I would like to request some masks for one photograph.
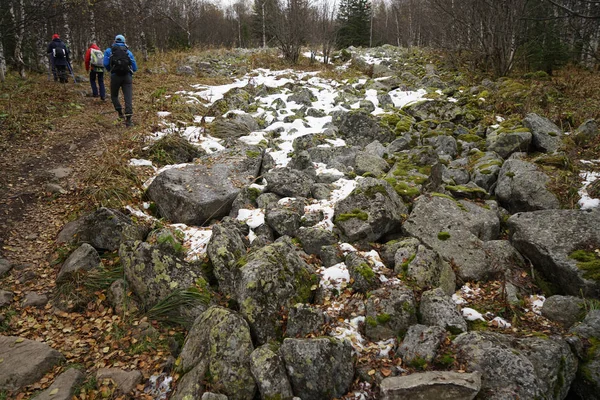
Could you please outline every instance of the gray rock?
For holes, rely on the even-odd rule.
[[[109,303],[113,306],[116,313],[121,315],[125,312],[133,313],[139,310],[139,306],[136,300],[132,296],[128,295],[128,286],[124,279],[118,279],[112,283],[108,291],[107,296]]]
[[[295,236],[301,225],[301,219],[304,214],[304,201],[300,199],[295,199],[282,203],[282,202],[271,204],[266,208],[265,215],[265,222],[280,236],[286,235],[291,236]]]
[[[257,343],[263,344],[270,340],[276,340],[281,339],[283,322],[281,316],[287,313],[290,307],[297,303],[308,303],[312,298],[312,285],[316,284],[318,279],[312,268],[299,256],[289,238],[284,237],[278,241],[257,250],[247,255],[245,264],[241,262],[239,282],[236,289],[236,298],[240,307],[240,312],[247,320]]]
[[[464,281],[474,280],[476,281],[494,278],[497,273],[487,260],[491,256],[484,251],[483,240],[495,239],[499,232],[499,220],[495,211],[464,200],[458,202],[449,198],[437,196],[421,196],[415,200],[412,213],[402,226],[408,234],[417,238],[428,247],[439,253],[442,258],[456,267],[457,279]]]
[[[214,274],[218,281],[220,291],[229,296],[234,296],[235,290],[235,285],[239,278],[239,272],[240,266],[238,262],[246,253],[246,246],[243,240],[242,235],[238,227],[231,223],[213,224],[211,238],[207,247],[207,253],[212,263]]]
[[[299,154],[303,151],[323,145],[330,146],[330,144],[327,140],[335,139],[336,137],[334,130],[327,130],[322,133],[316,134],[308,134],[298,137],[293,140],[292,146],[295,154]]]
[[[373,271],[372,267],[366,259],[355,253],[349,253],[346,257],[345,262],[352,282],[351,286],[356,292],[366,293],[377,288],[381,283],[377,274]]]
[[[343,116],[340,122],[336,125],[339,129],[339,135],[345,139],[348,144],[361,146],[363,147],[376,140],[382,143],[387,143],[392,141],[396,137],[390,129],[379,124],[378,120],[366,112],[359,110],[347,113]]]
[[[573,137],[576,143],[583,145],[587,145],[599,135],[600,135],[600,131],[598,125],[596,121],[592,119],[590,119],[581,124],[576,130],[573,134]]]
[[[147,193],[150,199],[156,203],[160,215],[174,222],[179,222],[191,225],[203,225],[214,219],[218,219],[229,214],[233,202],[242,188],[250,184],[258,174],[261,164],[261,149],[254,147],[241,147],[215,153],[199,159],[198,164],[191,164],[181,168],[175,168],[164,171],[157,176],[148,188]]]
[[[267,344],[254,350],[250,357],[250,365],[252,374],[257,384],[262,399],[272,399],[291,400],[293,396],[292,388],[287,376],[283,360],[278,353],[278,349],[272,349],[273,345]]]
[[[381,384],[381,390],[382,400],[401,400],[405,399],[440,400],[470,400],[475,398],[481,389],[481,374],[477,372],[471,373],[460,373],[452,371],[428,371],[430,372],[414,373],[406,376],[390,377],[383,380]]]
[[[454,341],[454,345],[459,356],[458,360],[465,363],[467,372],[479,371],[482,375],[482,387],[479,396],[486,399],[501,399],[516,398],[531,399],[535,398],[562,399],[566,397],[577,368],[577,363],[576,359],[565,342],[561,340],[544,339],[535,337],[519,339],[511,336],[488,332],[469,332],[458,336]]]
[[[365,333],[368,338],[375,341],[383,340],[396,337],[417,322],[415,301],[413,291],[407,287],[403,286],[398,286],[388,287],[386,286],[371,292],[366,305],[366,316]]]
[[[531,261],[534,267],[543,274],[548,281],[560,283],[558,287],[560,294],[566,294],[574,296],[600,297],[600,284],[597,280],[589,278],[585,271],[577,267],[577,261],[569,257],[576,250],[586,249],[582,244],[589,244],[593,250],[600,244],[600,212],[594,211],[589,212],[578,210],[543,210],[538,211],[514,214],[507,222],[510,233],[510,240],[514,247],[524,256]]]
[[[13,336],[0,336],[0,357],[3,361],[0,365],[0,390],[16,391],[25,386],[30,385],[40,380],[46,373],[51,371],[53,367],[64,361],[63,355],[46,344],[41,342],[21,338]]]
[[[361,152],[356,156],[355,163],[355,170],[358,175],[362,175],[369,174],[374,177],[380,177],[388,171],[390,167],[388,163],[381,157],[377,155],[365,152]]]
[[[117,210],[102,207],[94,212],[75,221],[70,222],[65,225],[57,237],[57,243],[71,243],[75,244],[88,243],[98,250],[105,250],[112,251],[117,250],[122,242],[130,240],[143,240],[146,236],[148,232],[147,228],[135,225],[130,218]]]
[[[442,290],[438,288],[423,293],[421,299],[420,308],[421,322],[425,325],[434,326],[438,326],[455,334],[467,331],[467,325],[460,312],[457,306],[453,301],[451,297],[445,294]]]
[[[47,294],[42,294],[35,292],[27,292],[24,297],[22,303],[22,307],[33,307],[42,308],[47,304],[49,300]]]
[[[261,195],[257,197],[256,201],[259,208],[266,208],[270,204],[276,203],[282,198],[274,193],[262,193]]]
[[[386,147],[378,141],[376,140],[368,144],[364,149],[365,153],[377,156],[383,158],[386,153]]]
[[[451,136],[443,135],[439,135],[427,138],[426,142],[430,145],[433,146],[437,153],[441,156],[447,155],[453,158],[457,155],[457,144],[456,140]]]
[[[52,176],[54,179],[59,180],[67,177],[72,174],[73,170],[72,168],[66,167],[57,167],[59,168],[55,168],[48,171]]]
[[[108,379],[112,380],[115,384],[119,392],[126,395],[132,392],[135,387],[142,382],[143,374],[137,370],[127,371],[117,368],[101,368],[96,373],[96,380],[101,383],[103,380]]]
[[[486,146],[487,150],[495,152],[501,157],[505,159],[512,154],[516,152],[526,152],[531,144],[532,138],[532,134],[527,130],[519,131],[500,132],[496,131],[492,132],[486,136]]]
[[[443,342],[446,336],[446,330],[438,326],[429,326],[416,324],[410,327],[407,332],[401,344],[398,349],[398,353],[402,357],[403,361],[410,365],[414,361],[425,361],[428,365],[435,359],[438,349]]]
[[[267,183],[266,191],[275,193],[280,196],[285,197],[309,197],[311,191],[311,187],[314,182],[312,178],[309,175],[302,171],[295,170],[285,167],[283,168],[276,168],[265,174],[264,177]]]
[[[347,168],[354,167],[356,157],[360,150],[356,145],[352,147],[314,147],[307,150],[312,161],[316,163],[324,163],[329,167],[340,166],[344,166]]]
[[[185,290],[191,287],[202,285],[202,290],[206,290],[206,296],[210,298],[208,285],[199,266],[189,264],[144,242],[128,242],[123,244],[119,250],[119,256],[124,269],[124,272],[131,289],[142,303],[142,307],[146,311],[171,294],[176,290]]]
[[[532,135],[532,144],[535,150],[548,153],[556,152],[562,145],[562,141],[563,131],[557,126],[549,120],[534,113],[529,113],[523,121],[523,125],[531,131]]]
[[[555,295],[547,298],[541,310],[543,316],[552,321],[562,324],[565,328],[569,328],[583,317],[583,311],[584,301],[580,298],[572,296],[567,296]]]
[[[0,290],[0,308],[5,307],[11,304],[14,298],[14,293],[10,291],[2,290]]]
[[[402,108],[406,111],[418,121],[430,120],[443,121],[449,121],[453,122],[463,115],[464,111],[454,103],[448,102],[444,100],[432,100],[430,101],[423,101],[411,104]]]
[[[182,400],[189,398],[199,398],[209,384],[213,391],[217,388],[230,399],[253,400],[256,390],[256,386],[250,370],[250,355],[254,351],[247,322],[238,314],[230,310],[216,306],[210,308],[197,318],[187,336],[180,356],[181,362],[180,366],[182,377],[171,399]]]
[[[247,114],[242,114],[236,113],[234,114],[230,114],[225,118],[219,116],[209,125],[208,130],[211,136],[223,139],[238,138],[247,135],[251,132],[260,130],[260,127],[253,117]]]
[[[508,209],[511,213],[549,209],[556,209],[561,206],[556,196],[547,189],[546,186],[550,179],[547,175],[538,169],[535,165],[525,161],[516,159],[510,159],[504,163],[499,174],[498,181],[495,192],[499,202],[504,208]]]
[[[295,236],[299,239],[305,252],[308,254],[313,254],[321,256],[322,252],[321,247],[336,244],[338,240],[336,235],[328,230],[320,228],[309,227],[307,228],[302,228],[297,231]]]
[[[300,339],[285,338],[280,350],[285,363],[288,375],[291,382],[295,395],[301,396],[302,400],[319,400],[340,397],[347,393],[353,380],[354,372],[352,357],[352,346],[346,341],[342,341],[332,338]]]
[[[412,278],[418,287],[425,289],[439,287],[448,295],[455,293],[456,279],[455,275],[450,265],[440,257],[438,253],[425,247],[422,243],[413,247],[411,242],[408,246],[403,246],[396,251],[395,273],[404,273],[407,277]]]
[[[287,322],[286,337],[304,337],[312,333],[318,332],[323,329],[326,322],[326,317],[324,313],[321,309],[312,307],[304,304],[296,304],[290,308]]]
[[[204,392],[202,395],[201,400],[228,400],[228,396],[221,394],[214,393],[210,392]]]
[[[229,216],[233,218],[237,218],[240,209],[253,209],[258,207],[256,200],[261,194],[260,190],[253,187],[245,187],[239,192],[234,201],[231,208]]]
[[[364,178],[358,182],[357,186],[351,194],[336,205],[334,216],[334,224],[350,242],[361,241],[375,241],[394,229],[398,229],[402,221],[402,214],[407,213],[407,209],[396,191],[385,181],[372,178]]]
[[[58,283],[64,282],[81,273],[93,270],[101,265],[100,257],[97,251],[90,245],[85,243],[70,254],[63,264],[57,276],[56,281]]]
[[[342,253],[337,245],[328,245],[323,247],[322,245],[320,259],[321,257],[322,264],[326,269],[341,262],[343,262],[344,258]]]
[[[289,96],[287,100],[295,102],[299,104],[305,105],[310,107],[312,104],[312,102],[317,100],[316,96],[307,88],[303,87],[294,90],[293,94]]]
[[[81,370],[73,368],[69,368],[55,379],[51,386],[36,396],[35,397],[36,400],[71,400],[75,394],[76,388],[82,384],[85,378],[85,374]]]
[[[492,190],[494,188],[498,178],[499,173],[504,161],[496,152],[487,152],[483,154],[477,152],[474,157],[479,157],[473,167],[471,174],[471,180],[478,186],[488,191]],[[473,160],[473,157],[469,158]]]
[[[13,266],[7,259],[0,257],[0,278],[4,276],[6,274],[11,270]]]
[[[569,339],[577,340],[569,343],[574,343],[580,360],[577,376],[571,387],[571,391],[577,395],[582,399],[596,400],[600,398],[600,351],[597,346],[591,344],[597,342],[600,338],[600,310],[591,310],[582,322],[574,326],[569,333],[576,335]]]

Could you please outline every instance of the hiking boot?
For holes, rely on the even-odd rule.
[[[122,111],[123,110],[117,110],[118,114],[118,116],[120,119],[124,119],[125,117],[125,116]]]
[[[131,116],[127,116],[125,123],[126,128],[127,127],[129,127],[133,126],[133,123],[131,119]]]

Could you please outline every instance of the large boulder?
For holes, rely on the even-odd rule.
[[[219,288],[222,293],[229,296],[234,296],[235,292],[235,286],[239,278],[239,266],[238,262],[246,253],[246,248],[240,228],[232,223],[213,224],[211,237],[207,249],[207,253],[212,264],[214,274],[219,284]]]
[[[35,400],[71,400],[76,393],[77,388],[78,389],[85,379],[85,374],[81,370],[74,368],[69,368],[58,376],[53,382],[52,385],[42,392],[35,396]]]
[[[351,145],[366,146],[376,140],[382,143],[390,143],[395,137],[392,131],[388,128],[380,124],[378,120],[364,111],[360,110],[347,113],[341,118],[338,126],[339,130],[339,135],[345,139],[347,143]]]
[[[392,231],[399,229],[402,221],[402,214],[406,214],[408,210],[395,190],[385,181],[372,178],[364,178],[359,181],[357,186],[350,195],[336,205],[334,216],[334,224],[350,242],[359,241],[375,241]]]
[[[288,237],[283,237],[275,243],[268,245],[249,254],[240,264],[240,275],[236,290],[236,298],[240,307],[240,312],[249,322],[254,337],[257,343],[263,344],[271,340],[280,340],[283,336],[283,323],[282,316],[288,313],[291,306],[297,303],[309,303],[313,295],[312,286],[318,281],[317,276],[310,265],[302,259]]]
[[[562,147],[562,138],[564,134],[560,128],[549,120],[534,113],[529,113],[523,121],[523,125],[531,131],[532,137],[532,145],[534,149],[540,151],[540,152],[553,153]]]
[[[492,191],[496,184],[500,169],[504,161],[502,157],[495,152],[491,151],[484,153],[476,152],[468,158],[473,164],[471,175],[471,181],[478,186],[488,191]]]
[[[429,326],[417,324],[411,326],[406,333],[398,349],[398,353],[402,358],[402,360],[410,365],[414,362],[425,362],[429,365],[435,359],[438,349],[446,337],[446,333],[445,329],[439,326]]]
[[[223,139],[236,138],[249,134],[250,132],[257,131],[260,129],[258,124],[253,117],[247,114],[233,113],[224,118],[222,117],[218,117],[208,126],[208,131],[212,136]]]
[[[428,120],[439,121],[454,121],[466,113],[464,110],[460,108],[457,104],[442,100],[433,100],[417,102],[404,107],[404,110],[418,121],[424,121]]]
[[[478,281],[494,278],[501,272],[498,267],[490,263],[490,258],[494,256],[495,246],[490,246],[487,250],[485,243],[497,237],[499,232],[499,218],[493,209],[494,203],[487,203],[492,207],[488,209],[471,202],[464,200],[457,201],[446,196],[432,195],[423,195],[415,200],[412,212],[403,225],[403,229],[410,235],[417,238],[428,247],[438,253],[446,261],[455,265],[457,278],[462,281],[474,280]]]
[[[283,342],[280,351],[285,363],[288,375],[292,384],[293,391],[296,396],[301,396],[302,400],[317,400],[338,398],[347,393],[353,380],[354,372],[352,357],[352,346],[346,341],[342,341],[332,338],[300,339],[286,338]]]
[[[597,269],[591,268],[599,262],[598,257],[594,250],[600,247],[600,212],[596,211],[566,210],[543,210],[530,212],[514,214],[508,221],[511,242],[516,249],[531,261],[536,269],[541,272],[549,282],[556,282],[559,293],[575,296],[583,295],[600,298],[600,283],[597,276]]]
[[[302,171],[295,170],[290,168],[285,167],[283,168],[276,168],[265,174],[264,177],[267,183],[266,191],[271,192],[283,197],[309,197],[311,191],[311,187],[314,182],[308,174]]]
[[[423,293],[422,296],[419,310],[422,324],[430,326],[438,326],[455,334],[461,333],[467,331],[467,325],[458,307],[454,302],[451,297],[445,294],[442,289],[438,288]]]
[[[590,119],[581,124],[572,135],[576,143],[584,146],[589,144],[596,138],[600,135],[600,131],[596,120]]]
[[[218,219],[229,214],[233,202],[242,188],[250,184],[258,175],[262,158],[260,148],[242,146],[237,148],[226,150],[198,159],[196,164],[189,164],[181,168],[172,168],[164,171],[155,178],[148,188],[147,193],[150,199],[156,203],[160,215],[174,222],[184,223],[190,225],[205,225],[213,219]]]
[[[600,341],[600,310],[591,310],[582,322],[574,326],[569,333],[576,336],[570,338],[576,349],[580,362],[576,378],[571,388],[572,392],[582,399],[596,400],[600,399],[600,350],[597,345]]]
[[[213,392],[219,392],[227,395],[229,399],[238,400],[252,400],[256,392],[256,386],[251,372],[250,361],[251,354],[254,350],[247,322],[239,315],[232,311],[221,307],[214,306],[207,310],[197,318],[187,336],[181,352],[179,368],[182,375],[172,399],[181,400],[200,398],[209,386]]]
[[[291,400],[293,397],[292,387],[286,374],[285,366],[282,358],[279,354],[278,348],[270,344],[266,344],[252,351],[250,359],[251,371],[260,391],[261,399],[270,399]]]
[[[582,318],[583,318],[584,300],[579,297],[569,296],[554,295],[547,298],[544,303],[541,311],[542,315],[552,321],[557,322],[564,326],[565,328],[569,328],[572,326]]]
[[[373,341],[384,340],[397,337],[398,335],[407,331],[410,326],[417,323],[417,313],[416,304],[413,292],[410,288],[403,286],[386,286],[371,292],[366,305],[365,335]]]
[[[426,400],[471,400],[478,394],[481,388],[481,374],[477,372],[471,373],[460,373],[452,371],[427,371],[429,372],[415,373],[405,376],[391,377],[384,379],[381,383],[381,400],[419,399]]]
[[[451,265],[447,262],[436,252],[428,248],[422,244],[415,238],[411,238],[400,242],[395,254],[394,263],[395,266],[394,271],[399,274],[403,274],[412,279],[417,286],[424,289],[439,287],[446,293],[450,295],[454,293],[456,284],[456,277]]]
[[[500,204],[512,213],[526,211],[530,211],[559,208],[560,204],[556,196],[545,187],[551,179],[535,165],[526,161],[517,159],[510,159],[505,161],[500,171],[495,192]]]
[[[127,216],[117,210],[101,207],[96,211],[77,220],[67,223],[60,232],[57,238],[57,243],[71,243],[75,244],[88,243],[98,250],[105,250],[112,251],[117,250],[122,242],[129,240],[144,240],[149,230],[145,227],[137,225]]]
[[[65,360],[64,356],[60,353],[44,343],[12,336],[0,336],[0,373],[0,390],[5,391],[16,391],[25,386],[33,384],[39,380],[54,367]]]
[[[496,153],[501,157],[505,159],[512,154],[516,152],[526,152],[531,144],[532,136],[528,129],[524,128],[510,131],[504,131],[501,129],[491,132],[486,135],[486,147],[488,151],[492,151]]]
[[[65,261],[61,267],[56,279],[57,284],[67,281],[69,278],[81,273],[87,272],[99,267],[101,263],[100,257],[98,253],[91,245],[84,243],[72,253]]]
[[[172,255],[164,252],[146,242],[129,242],[123,244],[119,250],[119,255],[128,283],[141,302],[144,310],[149,310],[161,300],[165,299],[176,290],[185,290],[195,286],[204,291],[206,304],[210,298],[208,285],[199,267],[196,268]]]
[[[453,343],[458,355],[458,361],[464,363],[468,372],[479,371],[482,375],[482,389],[477,398],[490,400],[515,398],[530,399],[539,398],[560,400],[565,398],[576,373],[577,361],[566,342],[560,339],[554,340],[535,337],[525,338],[517,338],[507,335],[489,332],[468,332],[458,336]]]

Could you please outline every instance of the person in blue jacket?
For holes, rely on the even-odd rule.
[[[68,48],[60,38],[58,34],[54,34],[52,37],[52,41],[47,45],[47,53],[54,77],[54,81],[60,81],[62,83],[68,83],[67,72],[70,54]]]
[[[132,83],[133,81],[133,73],[137,71],[137,65],[133,54],[126,45],[124,36],[119,34],[115,38],[113,45],[104,52],[104,66],[111,74],[110,90],[112,103],[120,118],[125,119],[125,125],[128,127],[133,125],[132,121],[133,107],[132,103],[133,93]],[[119,98],[119,89],[122,89],[124,98],[125,106],[124,114]]]

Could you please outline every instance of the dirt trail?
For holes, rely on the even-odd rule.
[[[55,238],[65,223],[98,207],[89,201],[88,191],[93,183],[87,179],[107,156],[112,156],[126,129],[118,119],[110,102],[84,96],[90,90],[88,82],[75,85],[71,82],[65,86],[34,77],[30,89],[12,94],[12,102],[30,102],[26,96],[36,96],[36,102],[26,110],[32,114],[27,127],[36,126],[35,130],[0,130],[0,257],[8,260],[14,266],[11,271],[0,279],[0,289],[14,293],[13,302],[0,310],[0,335],[11,335],[44,342],[58,350],[67,358],[67,364],[56,368],[40,382],[25,389],[20,393],[9,393],[8,398],[28,398],[34,392],[50,385],[54,377],[70,365],[78,365],[84,369],[89,379],[98,368],[116,366],[126,369],[140,369],[146,378],[157,370],[166,357],[160,353],[158,344],[136,349],[129,329],[138,323],[131,317],[115,315],[103,299],[89,305],[84,312],[66,313],[53,307],[51,300],[55,292],[55,278],[60,264],[51,262],[56,258]],[[30,293],[46,296],[50,301],[44,307],[23,307],[23,302]],[[0,114],[10,106],[0,101]],[[145,127],[134,127],[132,132],[142,132]],[[89,387],[88,395],[99,388]],[[61,91],[52,96],[58,87]],[[37,118],[44,121],[31,122]]]

